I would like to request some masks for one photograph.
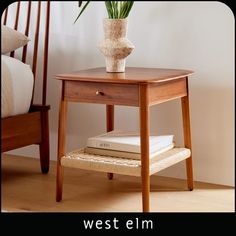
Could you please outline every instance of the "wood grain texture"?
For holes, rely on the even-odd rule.
[[[66,132],[67,112],[67,101],[64,100],[65,83],[63,80],[62,84],[61,93],[61,97],[59,110],[59,114],[58,133],[58,145],[57,164],[57,170],[56,189],[56,201],[58,201],[58,202],[62,200],[63,177],[64,168],[63,167],[61,164],[61,159],[65,154],[66,136]]]
[[[149,85],[149,105],[156,105],[161,103],[179,98],[180,98],[187,95],[186,78],[181,78],[181,79],[165,82],[164,83],[152,84]]]
[[[33,75],[34,73],[34,79],[36,75],[37,64],[38,54],[38,50],[39,34],[40,24],[41,8],[41,1],[38,1],[37,16],[35,32],[34,41],[33,58],[32,69]]]
[[[41,141],[41,117],[40,112],[31,112],[33,113],[29,113],[1,119],[2,135],[1,139],[2,141],[2,148],[1,152],[5,152],[14,149],[33,144],[39,144]]]
[[[43,81],[42,98],[42,104],[45,105],[46,105],[47,86],[47,79],[48,63],[48,59],[49,41],[49,33],[50,15],[50,1],[47,1],[46,12],[46,17],[45,30],[44,47],[43,64]]]
[[[28,2],[27,16],[26,20],[25,35],[28,36],[29,34],[30,21],[31,13],[31,1]],[[23,47],[22,58],[22,62],[24,63],[26,62],[27,50],[27,44]]]
[[[191,137],[191,129],[190,118],[189,99],[189,91],[187,95],[181,99],[182,111],[183,126],[184,140],[185,147],[190,149],[191,150],[192,150]],[[187,160],[186,158],[186,163],[187,181],[188,187],[190,191],[193,190],[194,186],[193,175],[192,156],[192,154]],[[186,81],[187,85],[187,89],[188,87],[188,80]]]
[[[68,74],[61,74],[56,76],[56,79],[64,80],[68,80],[93,82],[118,83],[126,84],[153,83],[160,83],[168,81],[186,77],[192,74],[194,72],[187,70],[170,69],[152,68],[145,68],[127,67],[125,73],[107,73],[105,68],[98,68],[86,70],[82,70],[74,73]]]
[[[114,106],[112,105],[106,105],[106,128],[107,132],[109,132],[113,130],[114,130]],[[112,180],[114,176],[114,174],[112,173],[107,173],[107,176],[109,180]]]
[[[142,196],[143,212],[149,212],[150,210],[150,204],[149,200],[150,196],[150,186],[149,165],[149,142],[150,126],[149,122],[150,116],[149,103],[149,99],[148,86],[146,85],[140,85],[139,91],[140,103],[139,108],[140,124],[141,154],[141,166],[142,188]]]
[[[49,113],[50,107],[49,105],[43,106],[39,104],[35,104],[31,106],[30,111],[31,112],[40,112],[41,124],[41,142],[39,143],[40,163],[41,167],[41,171],[43,174],[47,174],[49,170],[50,151],[49,138]]]
[[[95,103],[113,105],[115,104],[118,105],[139,106],[138,99],[138,85],[132,85],[127,84],[125,85],[117,84],[113,84],[97,83],[91,82],[69,81],[65,81],[65,99],[68,101],[82,102],[91,103]]]
[[[42,138],[39,145],[40,159],[41,171],[43,174],[47,174],[49,170],[50,151],[49,132],[49,119],[48,110],[42,110],[41,113],[41,128],[42,126],[41,133]]]
[[[107,132],[109,132],[113,130],[114,130],[114,106],[112,105],[106,105],[106,128]]]

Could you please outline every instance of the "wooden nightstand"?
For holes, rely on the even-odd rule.
[[[84,70],[69,74],[56,75],[56,79],[60,79],[62,83],[61,96],[59,118],[58,141],[57,184],[57,189],[56,200],[61,202],[62,196],[63,172],[63,166],[73,166],[79,168],[86,169],[86,166],[80,164],[81,160],[78,158],[73,159],[67,156],[65,152],[66,128],[67,102],[78,102],[106,104],[107,110],[107,131],[114,130],[114,105],[122,105],[139,107],[140,115],[141,157],[140,166],[136,166],[135,173],[142,177],[142,194],[143,212],[149,212],[150,175],[158,171],[168,167],[182,160],[186,160],[187,174],[187,182],[189,190],[193,190],[193,173],[192,168],[191,143],[188,84],[188,76],[194,72],[186,70],[166,69],[142,68],[126,68],[126,73],[107,73],[105,68],[96,68],[94,69]],[[155,105],[181,97],[182,105],[182,111],[184,138],[185,148],[173,150],[168,157],[154,165],[149,166],[149,126],[150,106]],[[113,174],[108,172],[108,177],[112,179]],[[104,167],[101,171],[107,171]],[[99,171],[96,167],[93,169]],[[121,173],[120,169],[117,173]]]

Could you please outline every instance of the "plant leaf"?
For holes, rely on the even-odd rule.
[[[109,19],[122,19],[127,18],[133,6],[134,2],[135,1],[105,1],[105,4]],[[74,23],[75,24],[76,22],[87,7],[90,2],[91,1],[86,1],[86,3],[82,8],[79,14],[75,20]],[[83,1],[78,1],[79,5],[79,7],[81,7],[83,3]]]
[[[85,5],[84,6],[75,20],[74,23],[74,25],[79,18],[88,5],[90,2],[91,1],[87,1]]]
[[[111,20],[113,17],[113,12],[112,5],[111,1],[105,1],[105,5],[107,10],[108,16]]]

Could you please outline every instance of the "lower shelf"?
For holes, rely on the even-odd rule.
[[[107,172],[111,173],[127,175],[136,176],[141,176],[141,160],[136,160],[121,158],[88,154],[84,152],[84,149],[80,149],[71,152],[64,156],[61,160],[61,165],[67,167],[79,168],[80,169],[97,171],[102,172]],[[150,175],[151,175],[160,171],[177,163],[186,159],[191,156],[191,151],[186,148],[174,148],[170,150],[158,155],[157,157],[152,159],[150,166]]]

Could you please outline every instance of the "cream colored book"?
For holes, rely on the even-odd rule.
[[[120,131],[116,130],[101,135],[89,138],[88,138],[86,146],[92,148],[111,150],[118,151],[126,152],[135,153],[140,155],[140,137],[139,133],[135,132]],[[150,154],[155,153],[165,148],[173,143],[173,135],[159,135],[161,136],[154,135],[150,135],[149,140],[149,146]]]
[[[96,148],[86,147],[85,150],[86,153],[95,155],[108,156],[122,158],[132,159],[139,160],[141,159],[141,154],[139,153],[135,153],[119,151],[104,149]],[[163,148],[156,152],[150,154],[150,160],[151,160],[158,155],[167,151],[175,147],[174,143],[171,144]]]

